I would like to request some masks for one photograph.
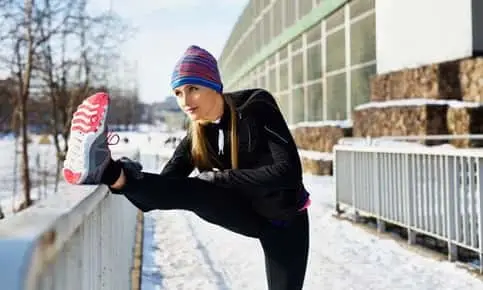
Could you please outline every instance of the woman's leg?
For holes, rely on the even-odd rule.
[[[189,178],[171,178],[150,174],[139,174],[141,170],[133,166],[130,174],[124,170],[129,167],[123,167],[117,162],[112,161],[108,141],[107,119],[110,101],[109,96],[105,93],[98,93],[85,99],[78,107],[73,116],[71,124],[68,150],[64,164],[63,173],[65,180],[72,184],[105,184],[111,186],[111,191],[116,192],[116,184],[121,175],[126,173],[126,184],[118,188],[131,202],[143,211],[158,209],[182,209],[191,210],[206,220],[245,235],[258,237],[261,225],[260,217],[254,213],[247,201],[241,199],[239,194],[227,191],[200,180]]]
[[[148,211],[157,209],[166,210],[178,209],[191,211],[207,221],[218,225],[240,234],[252,237],[259,237],[262,229],[263,222],[263,218],[257,214],[252,208],[248,200],[244,199],[238,192],[228,190],[195,178],[179,178],[167,177],[155,174],[144,173],[142,179],[133,179],[127,178],[127,182],[123,188],[119,190],[111,188],[113,193],[121,193],[127,197],[134,205],[143,211]]]
[[[273,224],[268,225],[262,234],[260,239],[265,255],[266,271],[269,290],[302,290],[304,281],[308,257],[309,241],[309,229],[308,214],[306,210],[287,224],[278,226]]]

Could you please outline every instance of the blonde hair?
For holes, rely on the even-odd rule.
[[[191,121],[190,129],[191,145],[191,153],[194,165],[199,169],[212,169],[215,167],[210,157],[208,149],[209,145],[205,137],[203,125],[206,122]],[[234,169],[238,168],[238,145],[237,122],[237,114],[233,102],[230,97],[226,95],[222,95],[225,101],[228,105],[230,109],[230,134],[230,140],[231,168]],[[214,159],[219,162],[215,157]]]

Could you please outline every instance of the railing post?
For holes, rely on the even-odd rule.
[[[355,166],[356,160],[356,156],[357,152],[351,150],[350,153],[351,157],[350,166],[352,180],[351,187],[352,207],[354,211],[354,218],[357,223],[360,219],[358,211],[356,205],[356,184],[358,181],[356,177]]]
[[[382,208],[382,198],[381,196],[382,192],[380,188],[380,183],[379,185],[382,176],[380,176],[380,172],[383,172],[380,167],[382,166],[381,162],[378,162],[379,153],[375,152],[373,154],[376,161],[375,172],[373,181],[375,184],[377,189],[375,195],[376,193],[377,207],[377,212],[376,216],[377,216],[376,220],[377,224],[377,230],[379,233],[387,231],[386,230],[386,226],[385,222],[381,220]],[[380,154],[384,157],[386,153],[382,153]]]
[[[415,181],[413,175],[415,169],[413,165],[414,165],[414,159],[412,155],[406,153],[405,162],[405,168],[404,172],[405,172],[406,185],[405,190],[406,190],[407,206],[406,213],[407,211],[408,221],[407,229],[408,233],[408,244],[411,245],[415,244],[416,240],[416,232],[412,231],[413,223],[414,212],[413,205],[413,197],[415,193],[414,186],[415,188]]]
[[[373,171],[374,193],[375,199],[374,197],[374,202],[376,203],[374,207],[376,210],[376,215],[379,216],[381,212],[380,197],[380,190],[379,177],[380,163],[378,159],[378,155],[380,154],[376,152],[372,154],[373,158],[374,169]]]
[[[476,192],[478,196],[478,234],[479,262],[480,260],[479,266],[480,274],[483,274],[483,187],[481,183],[483,182],[483,158],[478,157],[477,161],[476,176]]]
[[[338,155],[337,144],[334,148],[334,158],[332,166],[333,166],[334,183],[335,197],[335,210],[337,215],[340,215],[342,212],[340,208],[339,197],[339,191],[340,189],[338,185],[338,181],[337,164],[339,159]]]
[[[457,260],[457,246],[453,243],[456,239],[456,233],[455,229],[458,225],[455,224],[456,220],[455,217],[454,204],[454,200],[455,194],[458,194],[457,183],[455,179],[456,175],[456,166],[457,158],[453,156],[445,156],[445,170],[446,188],[445,192],[446,192],[447,229],[448,258],[451,262]]]

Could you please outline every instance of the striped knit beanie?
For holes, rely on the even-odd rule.
[[[223,88],[216,60],[209,52],[204,49],[194,45],[191,45],[185,52],[179,61],[178,61],[172,74],[171,82],[171,86],[173,90],[178,87],[186,84],[199,85],[210,88],[222,94]]]

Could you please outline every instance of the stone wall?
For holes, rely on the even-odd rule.
[[[323,125],[319,126],[300,126],[292,130],[292,134],[299,150],[305,150],[310,151],[331,153],[335,144],[342,138],[352,136],[352,128],[343,127],[331,125]],[[332,175],[332,160],[329,158],[324,158],[305,156],[301,156],[302,165],[304,172],[319,175]]]
[[[458,135],[477,134],[483,134],[483,107],[479,107],[469,108],[454,108],[452,107],[448,108],[447,117],[448,130],[450,134]],[[457,147],[463,148],[472,147],[483,147],[483,140],[458,139],[459,140],[452,140],[451,144]]]
[[[388,136],[426,135],[437,134],[448,134],[446,127],[446,117],[447,105],[424,105],[422,106],[400,106],[376,108],[369,108],[355,111],[353,115],[354,123],[353,131],[355,137],[365,137],[369,136],[373,137]]]
[[[356,110],[353,114],[354,124],[353,131],[355,137],[366,137],[423,135],[450,135],[483,134],[483,107],[479,106],[471,107],[453,107],[449,105],[422,105],[420,106],[409,106],[375,107]],[[478,140],[470,141],[466,139],[450,140],[454,146],[462,148],[471,147],[483,147],[483,142]],[[448,139],[447,140],[431,141],[426,142],[427,145],[434,145],[448,143]]]
[[[477,57],[430,65],[374,76],[371,81],[371,101],[381,101],[398,99],[415,98],[442,99],[452,99],[477,102],[483,101],[483,57]]]
[[[333,145],[337,144],[338,140],[344,137],[352,137],[352,128],[344,128],[336,126],[328,126],[312,127],[308,126],[306,127],[298,127],[292,130],[293,135],[298,148],[300,149],[307,150],[325,152],[332,152]]]
[[[332,164],[333,166],[332,160],[318,160],[305,157],[301,157],[301,160],[304,173],[308,173],[316,175],[332,175]]]

